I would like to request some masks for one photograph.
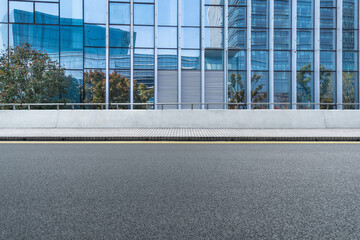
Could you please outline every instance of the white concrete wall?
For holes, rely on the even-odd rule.
[[[19,110],[15,111],[0,111],[0,128],[360,128],[360,111],[332,110],[324,111],[326,110],[163,110],[151,111],[135,110],[131,111],[127,110],[44,110],[40,111],[34,110],[29,111],[25,110]]]

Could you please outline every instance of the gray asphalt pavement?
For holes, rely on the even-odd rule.
[[[0,239],[226,239],[360,239],[360,144],[0,144]]]

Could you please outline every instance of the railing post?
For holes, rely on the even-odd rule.
[[[16,110],[16,105],[13,105],[13,110]]]
[[[29,103],[28,106],[28,110],[31,110],[31,107]]]

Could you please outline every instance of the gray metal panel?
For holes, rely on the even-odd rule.
[[[246,62],[246,98],[247,108],[250,109],[251,109],[251,100],[252,102],[251,95],[251,48],[251,22],[251,16],[252,18],[251,11],[252,11],[251,6],[252,3],[251,0],[248,0],[247,3],[247,30],[246,28],[247,34],[246,32],[247,38],[247,43]]]
[[[343,60],[343,30],[343,18],[342,20],[343,14],[343,0],[337,0],[337,44],[336,57],[337,61],[336,68],[336,88],[337,92],[336,101],[339,104],[343,104],[343,82],[342,78],[343,66],[342,68]],[[342,105],[339,105],[337,109],[342,109]]]
[[[320,103],[320,1],[315,1],[314,4],[314,17],[315,21],[314,26],[315,26],[314,33],[314,96],[313,101],[316,103]],[[315,106],[315,109],[320,109],[320,106],[316,105],[318,106]]]
[[[178,85],[177,76],[178,72],[175,70],[159,70],[158,73],[158,77],[157,75],[158,81],[157,90],[156,90],[158,98],[158,103],[177,103],[178,97]],[[173,105],[175,106],[167,106],[163,108],[176,109],[177,109],[177,105]]]
[[[291,77],[291,103],[293,103],[292,108],[293,109],[297,109],[296,102],[297,104],[297,79],[296,81],[297,73],[297,0],[292,0],[292,9],[291,13],[292,23],[292,32],[291,39],[292,45],[291,43],[292,48]]]
[[[182,73],[182,82],[181,80],[182,86],[181,84],[182,90],[182,103],[200,103],[201,101],[201,72],[199,71],[187,71],[183,70]],[[181,108],[186,109],[190,108],[190,106],[185,106],[185,105]],[[201,108],[199,107],[201,106],[197,105],[193,108]]]
[[[222,71],[205,71],[205,102],[208,103],[219,103],[223,102],[224,98],[224,87],[223,80],[224,72]],[[210,105],[209,108],[214,109],[223,109],[223,105]]]

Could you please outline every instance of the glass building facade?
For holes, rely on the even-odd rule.
[[[158,103],[242,103],[249,108],[301,109],[322,108],[311,103],[339,103],[338,108],[358,108],[351,103],[359,103],[359,35],[359,0],[26,0],[0,0],[0,50],[6,51],[8,47],[29,43],[34,48],[46,51],[53,59],[58,61],[74,79],[74,83],[68,94],[72,102],[90,102],[92,84],[88,77],[97,73],[102,78],[105,90],[104,102],[133,103],[153,102]],[[129,79],[127,88],[122,91],[111,91],[113,82],[110,77],[116,75]],[[146,98],[139,97],[140,84],[154,92]],[[189,105],[174,105],[169,108],[189,108]],[[223,105],[210,105],[214,108],[223,108]]]

